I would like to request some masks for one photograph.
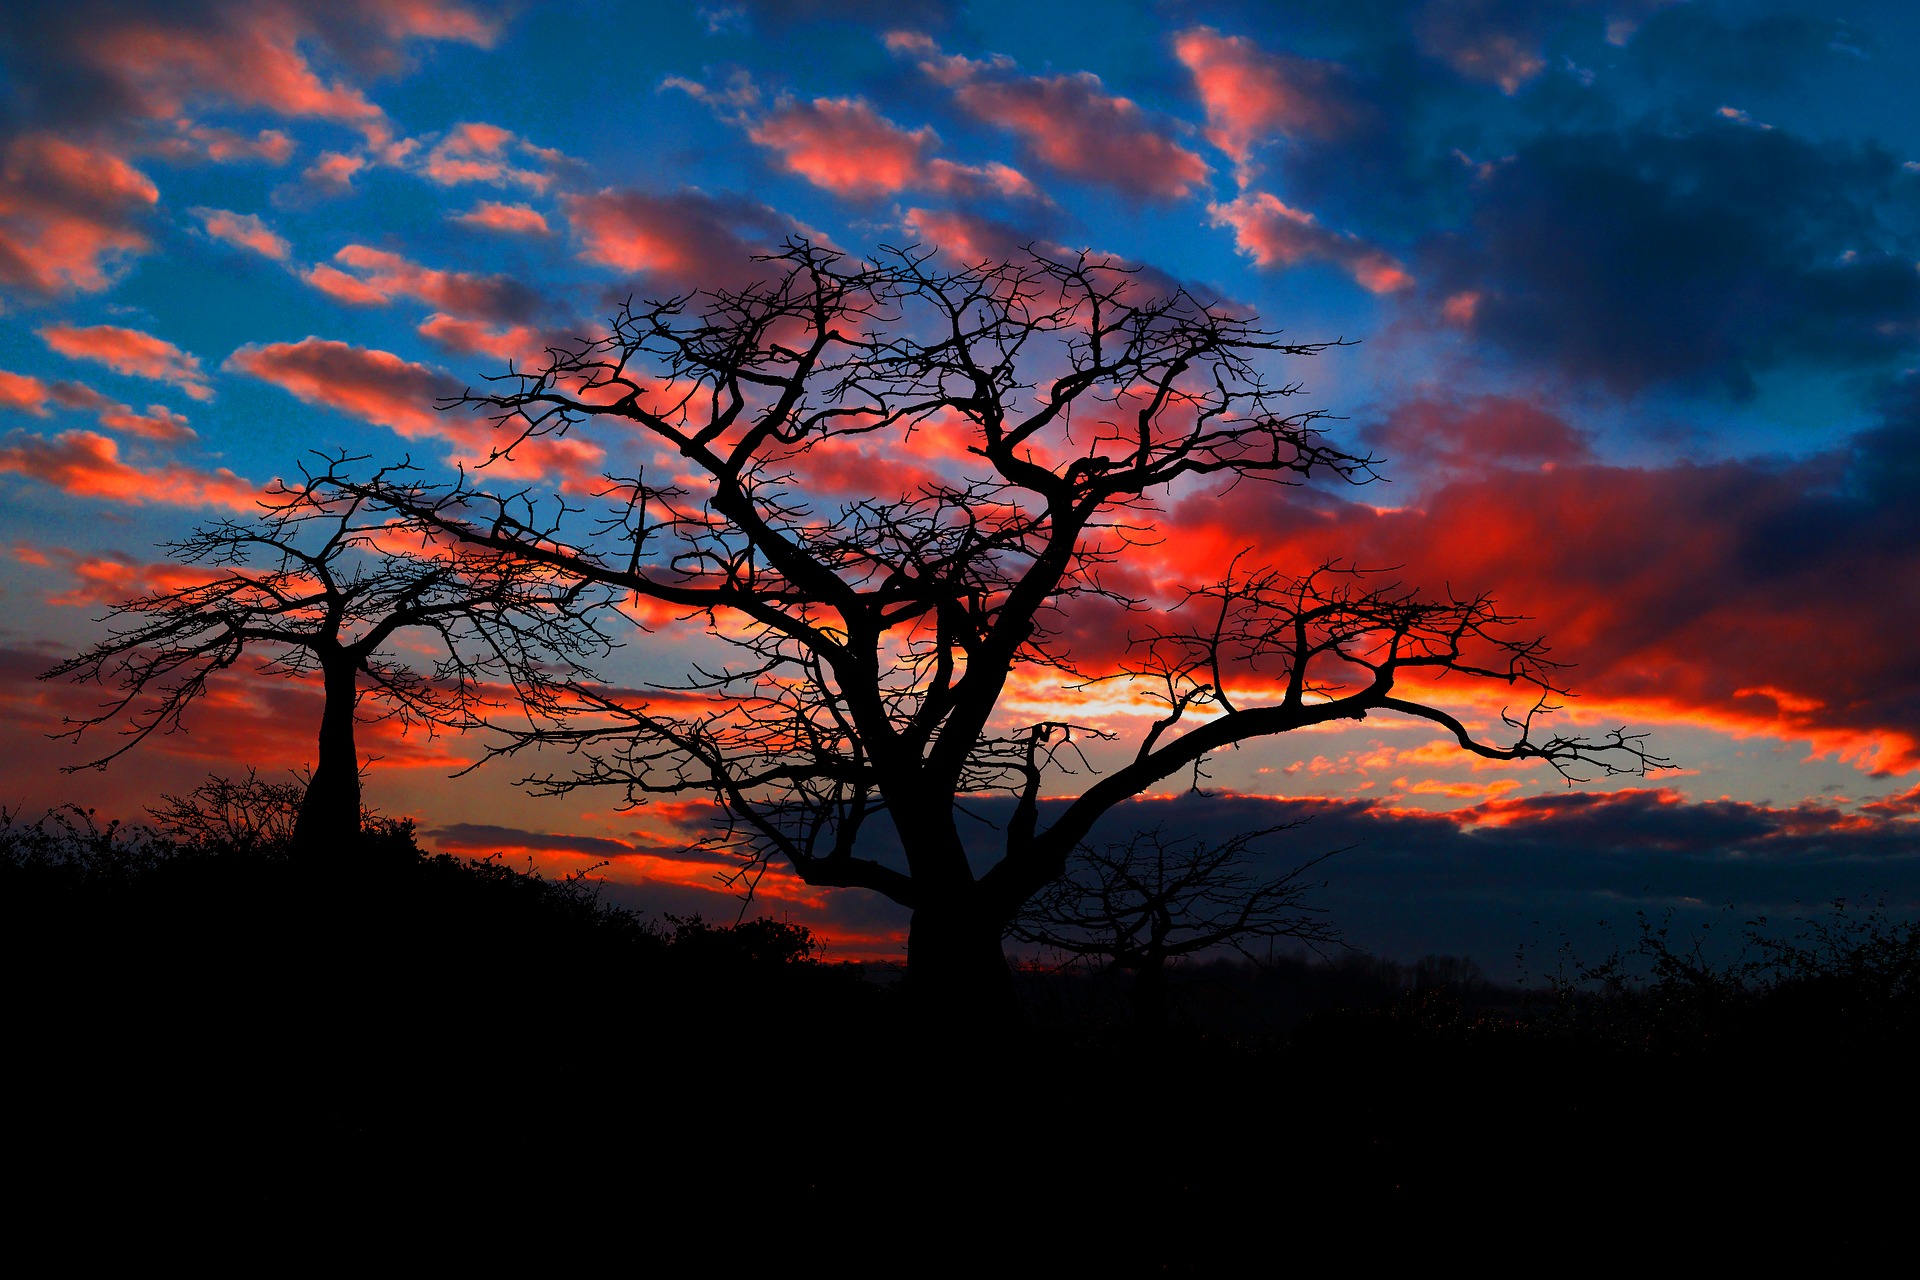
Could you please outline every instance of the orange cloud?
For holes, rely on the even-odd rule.
[[[549,225],[542,214],[526,205],[483,201],[464,213],[450,216],[452,221],[487,230],[506,233],[546,235],[550,233]]]
[[[77,382],[45,383],[38,379],[0,370],[0,408],[44,417],[49,415],[49,400],[63,408],[94,412],[100,424],[108,429],[160,441],[174,442],[195,437],[185,418],[162,405],[149,405],[146,413],[142,414]]]
[[[50,439],[15,430],[0,441],[0,473],[18,473],[78,497],[97,498],[133,505],[157,504],[197,508],[214,507],[245,511],[254,510],[260,490],[225,468],[208,472],[175,463],[145,470],[121,459],[118,444],[109,437],[85,430],[68,431]]]
[[[1393,292],[1410,286],[1414,279],[1390,255],[1348,233],[1334,232],[1320,225],[1310,213],[1291,208],[1270,194],[1255,191],[1228,202],[1208,205],[1213,225],[1232,227],[1237,248],[1261,267],[1285,268],[1304,260],[1329,260],[1343,269],[1362,287],[1374,293]]]
[[[195,399],[210,400],[214,395],[201,369],[199,357],[186,353],[172,343],[137,330],[109,325],[82,327],[51,324],[38,331],[50,349],[70,358],[102,363],[117,373],[169,383],[177,386]]]
[[[277,261],[285,261],[290,255],[290,245],[285,239],[273,231],[256,215],[196,206],[188,211],[201,220],[203,230],[210,237]]]
[[[0,159],[0,285],[40,294],[103,290],[113,281],[118,264],[148,247],[148,239],[139,228],[139,218],[158,201],[158,192],[151,180],[117,156],[40,132],[12,138]]]

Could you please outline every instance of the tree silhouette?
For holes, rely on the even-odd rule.
[[[1295,822],[1237,835],[1216,843],[1197,838],[1169,840],[1159,828],[1133,833],[1124,843],[1110,843],[1101,851],[1082,843],[1070,858],[1066,872],[1028,900],[1007,927],[1008,936],[1074,956],[1103,959],[1134,976],[1129,993],[1137,1029],[1149,1036],[1164,1031],[1168,1018],[1168,969],[1171,962],[1221,947],[1231,947],[1251,958],[1250,941],[1287,937],[1311,946],[1335,942],[1339,935],[1320,910],[1306,904],[1313,885],[1304,876],[1329,854],[1323,854],[1276,876],[1261,876],[1253,861],[1259,840],[1303,824]]]
[[[468,730],[486,725],[484,711],[512,702],[532,724],[553,704],[555,692],[607,643],[594,619],[600,593],[587,579],[554,575],[537,562],[406,530],[368,498],[312,479],[300,486],[276,485],[255,520],[216,520],[165,546],[181,564],[208,567],[204,582],[129,599],[107,615],[117,625],[109,638],[41,675],[101,681],[117,691],[96,716],[69,720],[65,737],[77,740],[90,728],[124,719],[127,741],[105,756],[67,769],[102,768],[152,735],[180,729],[188,708],[208,692],[210,679],[250,654],[262,657],[260,671],[294,678],[319,674],[324,696],[316,762],[291,830],[296,848],[328,847],[356,837],[362,821],[360,767],[355,745],[356,710],[367,695],[404,728]],[[439,649],[425,668],[386,652],[402,631]],[[337,478],[351,459],[333,458],[324,474]],[[489,689],[492,684],[510,685],[511,698]]]
[[[1335,344],[1290,342],[1225,306],[1147,289],[1131,271],[1084,255],[943,268],[930,250],[885,251],[866,263],[793,240],[746,286],[623,306],[603,338],[550,352],[545,368],[508,374],[448,404],[491,414],[505,454],[531,439],[599,427],[609,448],[639,437],[659,448],[649,471],[611,478],[598,524],[529,491],[488,492],[472,474],[449,486],[396,476],[354,487],[440,534],[682,612],[733,653],[651,699],[577,684],[577,723],[502,747],[565,744],[576,767],[528,779],[539,791],[617,787],[628,802],[705,791],[720,815],[713,843],[742,855],[745,884],[781,859],[809,884],[872,889],[911,909],[910,981],[930,1006],[960,1017],[1010,1017],[1015,1000],[1001,932],[1030,897],[1065,873],[1070,855],[1109,808],[1243,740],[1387,713],[1426,718],[1484,757],[1638,772],[1649,762],[1638,735],[1549,736],[1536,727],[1559,693],[1546,648],[1486,597],[1427,596],[1356,568],[1328,564],[1302,576],[1250,565],[1190,586],[1176,609],[1147,608],[1126,586],[1154,538],[1152,497],[1179,482],[1365,482],[1372,462],[1325,441],[1318,412],[1289,409],[1298,384],[1269,380],[1269,362],[1310,357]],[[1002,703],[1010,688],[1045,680],[1086,687],[1108,680],[1160,710],[1131,752],[1041,824],[1043,783],[1094,766],[1083,750],[1114,735],[1054,717],[1021,723]],[[1488,742],[1420,692],[1440,675],[1517,686],[1527,710],[1505,718],[1505,737]],[[970,866],[960,824],[966,797],[1008,797],[1000,860],[979,875]],[[900,836],[904,867],[876,856],[863,836],[882,813]],[[1114,635],[1128,639],[1119,656],[1097,652]]]

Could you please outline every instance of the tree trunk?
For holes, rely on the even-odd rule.
[[[1001,946],[1002,923],[974,910],[924,907],[914,910],[909,933],[907,982],[910,994],[927,1031],[964,1033],[1014,1028],[1021,1020],[1012,972]]]
[[[298,851],[329,852],[343,850],[356,841],[360,831],[361,797],[358,761],[354,738],[354,711],[357,698],[357,663],[336,660],[323,666],[325,697],[319,740],[318,762],[311,777],[295,825],[293,844]]]

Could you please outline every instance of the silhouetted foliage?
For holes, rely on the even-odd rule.
[[[470,730],[486,726],[485,712],[505,706],[532,722],[551,709],[553,681],[579,671],[578,662],[608,647],[594,622],[598,589],[577,578],[556,578],[534,560],[490,552],[396,527],[393,517],[362,496],[312,482],[271,489],[256,520],[210,522],[167,548],[181,565],[205,567],[201,581],[136,597],[112,610],[113,636],[44,673],[43,678],[96,679],[116,691],[97,716],[67,722],[75,740],[93,727],[124,720],[126,743],[81,768],[102,768],[156,732],[173,732],[216,675],[252,655],[265,673],[296,677],[319,674],[324,692],[317,761],[295,820],[294,835],[304,843],[336,845],[354,836],[361,813],[359,763],[354,740],[355,714],[365,696],[407,728]],[[426,671],[387,652],[401,632],[439,644],[439,656]],[[332,459],[330,475],[349,460]]]
[[[756,284],[623,306],[604,338],[550,353],[548,364],[453,402],[494,414],[503,457],[524,441],[605,426],[663,447],[675,481],[611,475],[598,523],[565,503],[481,487],[483,472],[440,486],[395,470],[370,483],[326,479],[409,517],[419,529],[696,618],[737,656],[654,694],[576,683],[572,726],[532,729],[503,750],[563,746],[578,767],[532,779],[541,792],[608,786],[630,801],[704,792],[721,814],[713,844],[741,855],[743,884],[779,858],[812,885],[870,888],[911,909],[911,980],[936,1006],[966,1017],[1005,1018],[1014,1000],[1000,936],[1025,901],[1064,874],[1073,851],[1111,807],[1243,740],[1386,713],[1421,717],[1488,759],[1541,759],[1561,770],[1641,771],[1650,760],[1636,735],[1563,736],[1540,729],[1561,691],[1547,648],[1486,596],[1428,595],[1348,564],[1328,564],[1301,576],[1238,558],[1216,580],[1191,583],[1171,614],[1128,596],[1115,572],[1154,538],[1155,497],[1177,482],[1366,482],[1372,463],[1325,440],[1319,412],[1290,408],[1299,387],[1269,369],[1336,344],[1291,341],[1231,308],[1177,290],[1156,295],[1120,263],[1088,256],[944,267],[930,250],[886,250],[863,262],[799,240],[766,259]],[[1062,719],[1006,724],[1002,699],[1016,673],[1084,687],[1112,680],[1164,712],[1127,755],[1041,829],[1038,802],[1049,780],[1089,766],[1082,750],[1113,735]],[[1488,742],[1405,683],[1445,675],[1509,684],[1522,695],[1501,742]],[[1014,801],[999,862],[976,876],[959,832],[959,797],[986,792]],[[1129,640],[1121,658],[1077,659],[1069,637],[1096,612],[1095,629]],[[875,858],[862,832],[883,813],[902,840],[905,868]],[[836,500],[806,473],[857,461],[856,492]]]

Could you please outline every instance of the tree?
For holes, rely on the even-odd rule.
[[[1135,832],[1123,843],[1109,843],[1102,852],[1084,843],[1076,848],[1065,873],[1030,897],[1007,927],[1008,936],[1078,957],[1097,958],[1133,975],[1130,997],[1137,1029],[1149,1035],[1165,1030],[1168,1016],[1167,971],[1171,962],[1227,946],[1253,959],[1249,941],[1286,937],[1311,946],[1335,942],[1339,934],[1306,899],[1313,886],[1303,877],[1330,854],[1323,854],[1276,876],[1261,876],[1253,864],[1256,844],[1266,836],[1303,825],[1297,822],[1236,835],[1216,843],[1197,838],[1169,840],[1159,828]]]
[[[607,448],[638,437],[659,448],[650,465],[609,481],[598,525],[529,491],[489,492],[473,474],[452,483],[347,483],[432,531],[698,620],[734,657],[701,665],[684,685],[648,699],[577,684],[574,723],[502,747],[566,746],[576,767],[528,779],[539,791],[616,787],[629,803],[704,791],[720,815],[713,842],[740,854],[748,881],[778,859],[812,885],[873,889],[910,909],[909,980],[931,1007],[965,1017],[1009,1015],[1015,996],[1000,937],[1025,901],[1065,872],[1070,855],[1110,807],[1245,740],[1385,713],[1426,718],[1483,757],[1628,772],[1650,761],[1637,735],[1546,736],[1536,726],[1559,692],[1546,648],[1486,597],[1427,596],[1351,567],[1326,565],[1304,575],[1235,563],[1224,578],[1191,586],[1171,613],[1129,595],[1121,580],[1154,540],[1152,497],[1180,484],[1369,480],[1372,460],[1332,446],[1318,429],[1323,413],[1289,409],[1298,384],[1269,380],[1270,362],[1311,357],[1334,344],[1289,342],[1227,306],[1147,289],[1131,270],[1087,256],[943,267],[928,249],[886,250],[867,263],[791,240],[749,285],[622,306],[603,338],[552,351],[538,371],[515,370],[446,404],[491,414],[506,454],[530,439],[601,427]],[[1083,686],[1108,679],[1160,709],[1132,751],[1041,824],[1043,780],[1095,764],[1084,752],[1113,736],[1057,717],[1017,724],[1001,705],[1015,677]],[[1517,686],[1530,705],[1491,743],[1409,685],[1443,675]],[[960,830],[962,802],[990,794],[1008,798],[999,862],[975,875]],[[866,835],[883,813],[902,841],[904,866],[876,857]],[[1131,634],[1121,655],[1089,654],[1103,636]]]
[[[208,691],[211,679],[250,654],[261,656],[260,671],[292,677],[319,675],[324,694],[316,764],[300,801],[291,836],[295,848],[328,847],[357,837],[362,819],[360,765],[355,745],[356,710],[367,695],[404,728],[468,730],[486,725],[484,712],[509,700],[535,721],[581,664],[609,643],[594,621],[600,593],[586,578],[556,576],[538,562],[405,530],[367,497],[313,481],[271,490],[256,520],[217,520],[166,546],[177,562],[208,567],[203,582],[131,598],[107,615],[120,623],[109,638],[44,673],[41,678],[95,679],[117,690],[96,716],[69,720],[65,737],[77,740],[93,727],[124,719],[127,741],[109,754],[67,770],[103,767],[155,733],[180,729],[188,708]],[[404,631],[438,646],[438,657],[425,669],[388,653],[389,644]],[[331,458],[324,475],[337,478],[351,459]],[[511,685],[511,700],[488,690],[490,681]]]

